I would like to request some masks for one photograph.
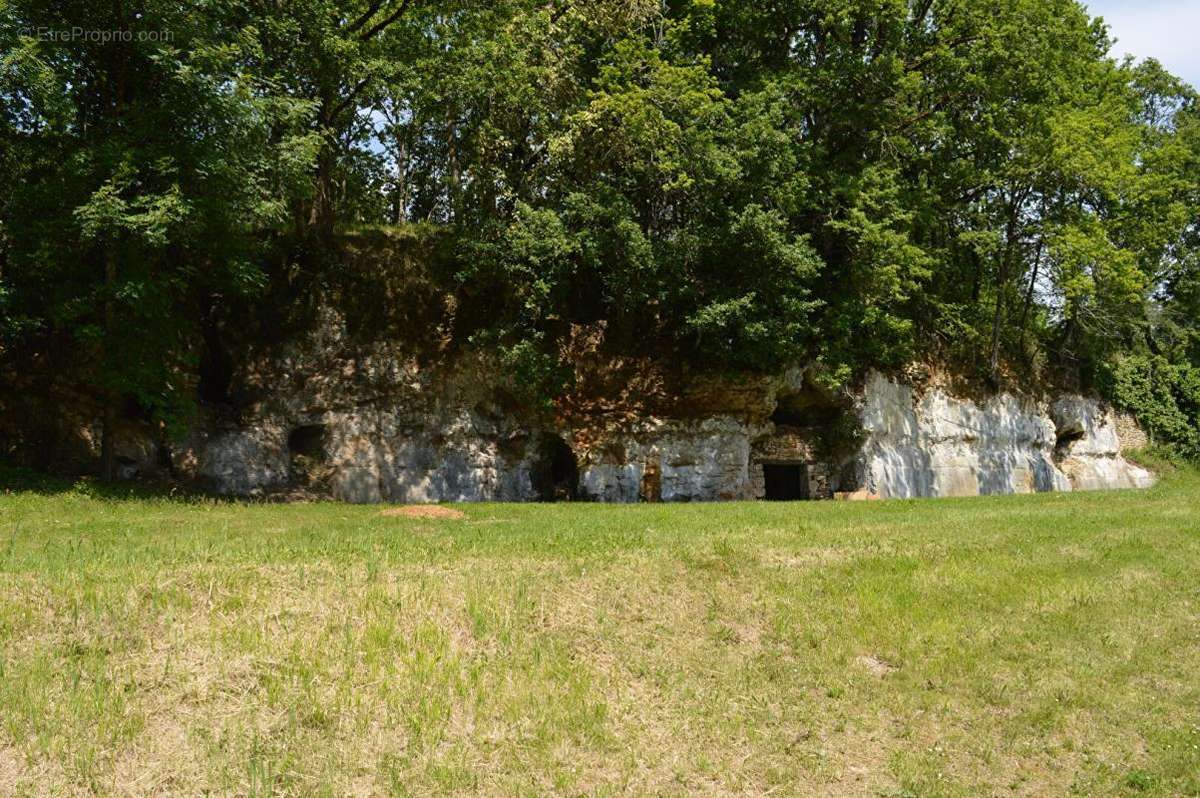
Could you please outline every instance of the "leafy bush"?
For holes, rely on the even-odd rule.
[[[1106,392],[1115,403],[1134,412],[1154,442],[1168,444],[1184,457],[1200,461],[1200,369],[1189,363],[1174,363],[1162,356],[1138,355],[1122,355],[1109,362],[1102,375]]]

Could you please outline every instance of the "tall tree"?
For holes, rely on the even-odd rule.
[[[256,54],[252,37],[228,33],[246,20],[237,4],[218,4],[186,9],[170,3],[13,3],[8,12],[22,30],[70,32],[84,18],[102,35],[64,40],[47,33],[11,40],[4,56],[7,73],[21,76],[16,92],[5,95],[6,135],[20,158],[5,204],[6,243],[4,284],[21,322],[16,330],[10,322],[8,346],[71,346],[72,366],[89,370],[102,412],[102,474],[113,474],[113,425],[125,398],[164,419],[178,418],[193,397],[195,299],[199,296],[251,292],[261,281],[263,232],[284,221],[289,190],[296,185],[295,163],[309,163],[317,143],[307,135],[278,136],[274,131],[297,113],[297,107],[274,96],[245,67]]]

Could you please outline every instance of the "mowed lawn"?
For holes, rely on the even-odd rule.
[[[105,499],[81,490],[0,494],[0,795],[810,795],[817,796],[1200,795],[1200,476],[1178,470],[1152,491],[915,502],[618,506],[467,506],[458,520],[383,517],[379,508],[319,504],[280,506],[158,499]]]

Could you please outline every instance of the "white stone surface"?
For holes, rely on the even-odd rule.
[[[1130,463],[1122,457],[1117,415],[1091,400],[1076,396],[1067,396],[1057,400],[1050,409],[1060,437],[1064,442],[1059,449],[1059,466],[1076,490],[1099,490],[1119,488],[1148,488],[1156,482],[1154,476],[1146,470]]]
[[[864,488],[883,498],[904,498],[1019,493],[1089,489],[1143,487],[1153,484],[1153,476],[1122,458],[1113,415],[1092,398],[1064,396],[1055,403],[1052,414],[1037,403],[1008,394],[994,395],[979,405],[974,400],[954,397],[936,388],[915,400],[912,389],[877,373],[867,379],[859,415],[867,436],[861,453],[860,476]],[[1055,448],[1062,437],[1078,437],[1063,448]]]
[[[411,404],[401,403],[364,408],[342,409],[316,413],[286,413],[286,409],[240,430],[216,433],[191,444],[191,451],[175,452],[178,461],[193,457],[198,461],[197,475],[220,494],[246,496],[283,488],[292,480],[292,455],[288,447],[289,433],[298,427],[320,424],[324,429],[324,470],[328,473],[327,487],[335,499],[353,503],[399,503],[509,501],[528,501],[537,498],[532,475],[537,437],[520,430],[502,429],[486,417],[467,411],[445,416],[417,413]]]
[[[267,423],[240,430],[218,433],[200,444],[199,475],[218,492],[225,495],[248,496],[286,483],[289,476],[289,463],[286,432]]]

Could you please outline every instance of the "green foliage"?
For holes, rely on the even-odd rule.
[[[232,3],[189,8],[153,4],[136,13],[105,4],[20,2],[6,8],[24,34],[8,40],[2,57],[11,90],[3,93],[3,137],[13,153],[4,202],[3,295],[7,296],[3,346],[15,350],[70,346],[56,354],[96,391],[97,401],[113,405],[129,398],[167,424],[184,422],[195,400],[198,322],[203,307],[227,298],[255,293],[266,282],[264,232],[286,223],[291,192],[309,168],[315,153],[312,135],[290,128],[297,105],[270,93],[273,86],[248,69],[261,50],[255,38],[230,27],[245,13]],[[84,19],[97,30],[128,31],[128,38],[105,42],[63,41],[28,34],[41,30],[69,31]]]
[[[686,316],[687,329],[695,334],[701,349],[730,364],[770,370],[802,358],[811,344],[810,314],[820,304],[809,299],[811,279],[820,271],[820,261],[806,241],[789,234],[785,220],[778,214],[753,203],[731,217],[707,253],[708,271],[699,279],[691,280],[683,289],[697,307]]]
[[[409,313],[408,327],[351,303],[362,328],[402,334],[437,315],[427,337],[496,348],[542,402],[569,386],[573,342],[583,332],[606,350],[710,367],[768,370],[809,363],[842,381],[869,367],[895,367],[915,357],[949,359],[998,384],[1013,374],[1087,381],[1120,355],[1155,356],[1182,372],[1200,365],[1200,118],[1195,91],[1152,62],[1113,61],[1106,29],[1076,0],[787,0],[765,5],[727,2],[300,0],[283,9],[228,0],[183,7],[153,0],[129,9],[84,1],[15,0],[0,11],[0,333],[9,351],[69,350],[97,394],[120,394],[165,417],[185,413],[203,362],[236,322],[268,329],[281,308],[314,304],[352,289],[373,296],[350,230],[415,223],[445,229],[455,255],[398,280],[395,267],[380,266],[374,294],[390,308],[445,300],[446,314]],[[138,37],[116,43],[47,41],[18,31],[69,28],[84,19],[95,29],[172,32],[171,40]]]
[[[1104,374],[1106,391],[1118,404],[1134,412],[1155,443],[1169,445],[1189,459],[1200,460],[1200,368],[1189,363],[1173,363],[1163,356],[1122,355],[1108,365]]]
[[[567,365],[545,351],[539,335],[535,334],[510,344],[498,343],[499,360],[506,378],[501,386],[513,401],[519,402],[526,410],[549,413],[553,410],[551,398],[564,392],[571,382],[572,375]]]

